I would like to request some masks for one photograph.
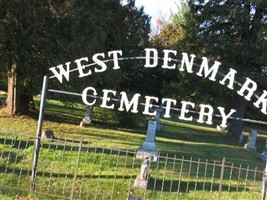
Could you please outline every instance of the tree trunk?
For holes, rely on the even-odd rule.
[[[234,137],[235,138],[239,140],[240,136],[243,131],[243,121],[241,120],[240,119],[243,119],[245,111],[246,105],[246,100],[242,97],[238,95],[236,95],[234,99],[234,108],[236,111],[233,115],[234,118],[241,118],[239,119],[232,119],[231,122],[228,132],[229,135]]]
[[[19,101],[18,103],[17,92],[17,77],[16,68],[16,64],[13,64],[8,72],[8,86],[7,103],[6,112],[11,115],[15,115],[18,111]]]
[[[30,95],[21,93],[21,91],[23,90],[19,89],[18,79],[19,79],[16,72],[16,64],[13,64],[11,68],[8,72],[8,88],[7,103],[6,112],[11,115],[24,114],[26,114],[29,110]]]

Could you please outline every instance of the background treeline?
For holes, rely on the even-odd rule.
[[[52,0],[44,1],[38,0],[16,1],[0,0],[1,13],[0,22],[0,87],[8,91],[8,97],[7,112],[13,115],[28,113],[31,97],[39,93],[44,75],[49,73],[48,68],[86,56],[90,58],[93,54],[113,50],[122,50],[125,56],[134,56],[143,55],[145,47],[154,47],[160,50],[165,49],[177,50],[179,56],[182,52],[194,53],[199,60],[203,56],[208,57],[210,62],[217,60],[222,63],[222,72],[227,72],[230,67],[238,71],[238,81],[243,82],[247,76],[257,82],[260,91],[266,89],[267,81],[266,77],[267,18],[267,4],[266,0],[210,1],[190,0],[179,5],[179,13],[172,13],[172,23],[161,22],[158,35],[151,35],[150,17],[144,13],[143,8],[136,8],[134,0],[128,0],[123,6],[119,0],[88,0],[84,1],[70,0]],[[237,110],[235,117],[255,118],[266,121],[266,116],[245,100],[237,95],[235,91],[229,91],[219,85],[193,75],[171,70],[170,71],[157,67],[152,70],[145,70],[141,61],[126,61],[121,63],[121,70],[114,71],[110,70],[81,80],[76,76],[71,76],[70,84],[66,82],[56,87],[69,91],[81,92],[84,87],[91,86],[101,89],[105,88],[154,96],[175,98],[179,101],[184,100],[200,103],[209,103],[227,108],[233,108]],[[229,133],[238,137],[242,130],[242,121],[232,120]],[[64,96],[63,101],[69,101]],[[57,84],[52,81],[48,84]]]

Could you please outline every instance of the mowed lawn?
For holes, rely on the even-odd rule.
[[[164,155],[188,158],[214,161],[221,161],[225,157],[227,163],[241,164],[245,166],[256,167],[259,169],[263,169],[265,165],[259,158],[259,154],[263,152],[267,134],[267,130],[266,126],[255,126],[255,124],[246,124],[244,129],[248,131],[252,127],[258,129],[257,148],[257,152],[252,153],[247,151],[243,148],[244,144],[247,140],[248,132],[245,131],[244,142],[238,146],[237,141],[223,133],[217,131],[215,122],[212,126],[206,126],[193,122],[189,123],[184,121],[180,121],[174,117],[171,119],[162,119],[161,124],[162,128],[156,135],[156,146],[161,155]],[[83,136],[85,142],[93,143],[101,147],[110,147],[116,149],[125,149],[134,151],[142,145],[146,137],[146,126],[144,125],[137,128],[127,128],[116,125],[106,125],[102,123],[96,123],[82,127],[78,126],[85,114],[85,107],[79,104],[69,105],[65,105],[58,101],[49,99],[46,106],[43,129],[53,130],[57,138],[70,139],[79,139]],[[35,103],[37,110],[32,112],[29,117],[24,115],[13,117],[7,116],[0,108],[0,126],[1,132],[12,132],[23,133],[29,135],[36,135],[38,116],[39,99],[35,98]],[[144,122],[147,124],[148,120],[154,118],[146,118]]]

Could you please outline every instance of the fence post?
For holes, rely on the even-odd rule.
[[[73,181],[71,193],[70,198],[70,200],[72,200],[74,195],[74,191],[75,189],[77,176],[79,165],[80,160],[80,156],[82,148],[83,142],[83,137],[81,137],[79,146],[77,160],[76,159],[76,164],[75,168]]]
[[[262,184],[261,195],[260,200],[265,200],[266,193],[266,189],[267,175],[267,160],[266,162],[265,171],[263,177]]]
[[[221,193],[223,181],[224,176],[225,162],[225,156],[222,161],[221,170],[220,181],[219,185],[219,189],[218,200],[220,200],[221,196]]]
[[[43,86],[41,96],[40,108],[39,113],[38,125],[35,142],[33,165],[32,169],[31,182],[31,191],[34,191],[35,189],[35,181],[37,168],[38,164],[39,154],[40,145],[40,141],[42,130],[43,121],[45,104],[46,102],[46,98],[48,86],[48,77],[46,76],[44,76],[43,81]]]

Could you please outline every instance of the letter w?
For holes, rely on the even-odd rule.
[[[66,68],[67,66],[66,71],[63,67],[63,64],[56,66],[58,67],[53,67],[49,68],[50,72],[51,70],[55,76],[60,82],[61,84],[63,80],[63,76],[65,77],[68,82],[69,80],[70,64],[70,62],[67,62],[66,64],[65,62]],[[59,69],[59,73],[56,69],[56,68]]]

